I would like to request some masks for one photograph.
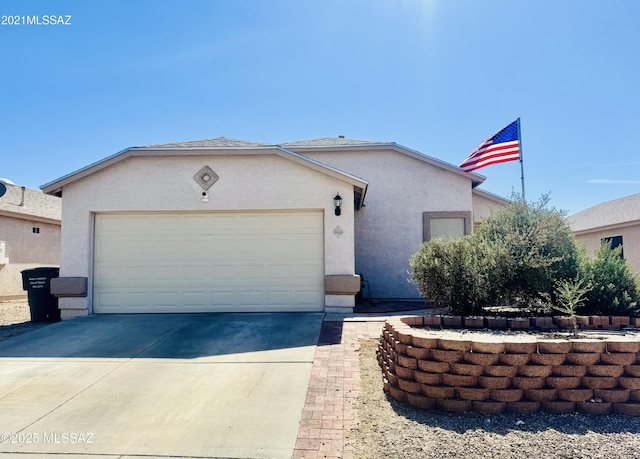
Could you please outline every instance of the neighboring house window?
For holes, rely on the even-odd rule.
[[[614,236],[612,237],[606,237],[601,239],[601,243],[604,244],[609,242],[612,250],[618,247],[623,245],[623,240],[622,236]],[[624,249],[621,249],[620,255],[624,260]]]
[[[470,211],[443,211],[439,212],[423,212],[423,240],[425,242],[437,237],[461,237],[471,233],[472,216]]]
[[[40,232],[40,228],[38,227],[33,227],[32,230],[33,233],[39,234]]]

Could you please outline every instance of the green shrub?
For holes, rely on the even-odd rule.
[[[530,204],[518,199],[481,223],[474,234],[457,239],[435,239],[424,244],[410,260],[414,281],[423,297],[442,307],[449,307],[454,314],[483,314],[483,307],[501,304],[517,306],[530,312],[550,312],[552,307],[573,314],[640,315],[640,282],[621,255],[621,247],[611,251],[610,245],[603,245],[594,258],[587,257],[584,248],[578,244],[562,212],[548,206],[548,197],[544,196],[536,203]]]
[[[604,243],[600,248],[593,259],[588,260],[583,268],[585,278],[591,284],[592,288],[586,295],[585,305],[580,310],[580,314],[607,315],[637,315],[640,311],[640,283],[628,264],[621,256],[621,246],[612,250],[610,243]]]
[[[556,290],[556,301],[557,305],[553,306],[554,309],[564,314],[571,316],[575,316],[580,308],[583,306],[587,294],[592,288],[589,284],[585,284],[584,280],[580,279],[574,279],[572,280],[563,280],[557,283]]]
[[[564,217],[564,212],[548,206],[548,196],[542,196],[538,202],[529,204],[519,198],[487,219],[478,227],[477,235],[492,247],[496,263],[496,276],[501,282],[499,287],[505,303],[523,308],[534,309],[544,300],[545,295],[549,295],[555,301],[555,283],[564,279],[574,279],[578,273],[579,255],[574,235]]]
[[[417,253],[412,256],[410,263],[413,273],[413,279],[417,286],[422,297],[431,301],[440,307],[449,307],[454,314],[465,315],[481,313],[483,307],[492,302],[497,294],[493,277],[495,262],[489,245],[472,236],[467,236],[462,238],[454,239],[437,238],[423,244]]]

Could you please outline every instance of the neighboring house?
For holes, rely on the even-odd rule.
[[[0,198],[0,299],[5,299],[26,297],[26,292],[22,287],[22,270],[40,266],[59,266],[60,256],[61,198],[48,195],[36,190],[18,186],[6,179],[0,179],[0,188],[4,193]]]
[[[43,191],[64,199],[61,279],[69,285],[59,293],[63,318],[92,313],[250,311],[352,311],[363,275],[374,298],[418,299],[417,289],[409,281],[409,259],[426,239],[445,234],[470,234],[476,205],[481,215],[508,201],[475,188],[485,178],[394,143],[352,140],[340,137],[273,145],[221,138],[141,147],[132,147],[43,186]],[[86,297],[80,283],[89,282]],[[339,196],[342,201],[338,210],[334,198]]]
[[[613,248],[622,245],[623,256],[637,274],[640,274],[640,193],[632,195],[599,204],[568,217],[569,223],[577,239],[585,242],[587,250],[593,254],[598,250],[603,242],[611,241]]]

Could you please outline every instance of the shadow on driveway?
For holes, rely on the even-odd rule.
[[[182,457],[291,458],[308,389],[323,313],[254,313],[220,314],[95,315],[58,323],[0,342],[0,432],[22,433],[22,439],[37,438],[41,441],[27,444],[0,441],[0,456],[15,452],[25,457],[141,457]],[[92,443],[57,443],[43,440],[70,433],[92,438]]]
[[[38,330],[0,342],[0,357],[61,358],[165,358],[191,359],[287,349],[291,350],[316,345],[323,313],[213,313],[209,314],[139,314],[93,315],[52,324],[42,330]]]

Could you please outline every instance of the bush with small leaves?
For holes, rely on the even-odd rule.
[[[596,315],[638,315],[640,311],[640,281],[634,274],[627,262],[621,255],[622,246],[612,249],[610,243],[603,243],[593,259],[587,260],[583,268],[584,272],[583,276],[591,284],[592,288],[586,295],[584,307],[579,311],[583,314]]]
[[[549,294],[555,300],[554,284],[561,279],[574,279],[578,273],[579,259],[579,252],[574,235],[564,217],[564,212],[548,206],[549,198],[544,194],[537,203],[527,203],[516,195],[513,202],[484,221],[478,226],[477,236],[492,246],[496,259],[496,268],[499,272],[498,277],[502,280],[501,289],[505,303],[527,309],[536,308],[545,294]]]
[[[441,307],[449,307],[454,314],[463,315],[482,313],[482,307],[492,302],[496,295],[496,286],[492,278],[495,266],[494,259],[489,245],[472,236],[467,236],[462,238],[454,239],[437,238],[423,244],[420,249],[410,260],[410,265],[413,271],[413,279],[423,298],[427,299]]]

